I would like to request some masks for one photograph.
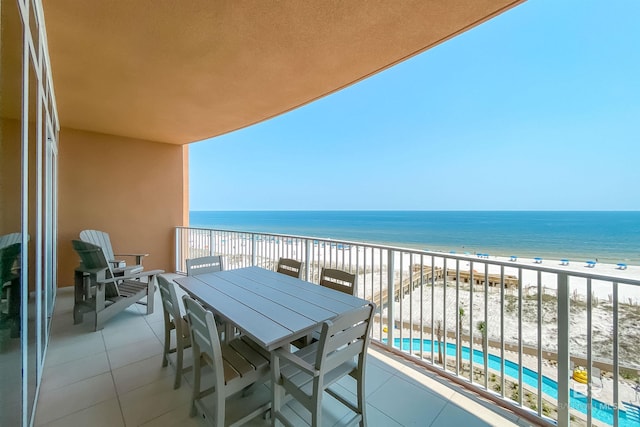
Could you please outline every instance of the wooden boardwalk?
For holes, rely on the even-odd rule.
[[[432,280],[433,275],[435,274],[435,278],[433,280],[440,280],[444,277],[442,268],[436,267],[434,272],[431,267],[425,266],[422,270],[422,276],[420,275],[420,266],[414,266],[412,275],[403,279],[402,286],[396,286],[394,292],[394,300],[398,302],[401,291],[403,296],[409,293],[416,288],[428,283]],[[386,306],[386,304],[388,293],[388,289],[385,287],[374,294],[371,300],[373,302],[379,307]]]
[[[438,267],[434,270],[429,266],[422,266],[422,275],[420,265],[415,265],[412,270],[413,272],[410,276],[403,279],[401,286],[395,286],[394,293],[394,300],[399,301],[400,295],[404,296],[423,285],[428,285],[433,279],[434,281],[443,280],[445,274],[442,268]],[[475,271],[473,273],[473,285],[484,285],[486,279],[488,279],[488,285],[494,287],[503,285],[508,288],[518,286],[518,277],[511,275],[504,275],[504,283],[500,274],[490,274],[486,276],[482,273]],[[386,306],[388,291],[386,287],[373,294],[371,301],[379,307]],[[458,276],[461,283],[471,283],[471,272],[460,270]],[[456,269],[446,269],[446,275],[447,281],[455,282],[456,278]]]
[[[502,278],[500,274],[488,274],[487,277],[489,286],[498,287],[502,285]],[[511,275],[504,275],[504,286],[508,288],[518,286],[518,277]],[[473,273],[473,279],[474,285],[484,285],[485,281],[485,274],[474,270]],[[464,283],[469,283],[471,280],[471,272],[460,270],[459,275],[460,281]],[[447,277],[450,279],[455,280],[456,276],[456,270],[447,269]]]

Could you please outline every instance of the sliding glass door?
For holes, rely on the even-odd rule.
[[[57,140],[58,126],[46,48],[41,2],[37,0],[0,0],[0,149],[0,379],[0,426],[29,426],[32,422],[48,339],[56,289],[57,155]]]

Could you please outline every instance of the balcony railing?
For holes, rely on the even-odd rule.
[[[225,256],[225,270],[255,265],[274,270],[280,256],[304,261],[304,279],[318,283],[321,267],[334,267],[357,274],[356,291],[358,296],[375,302],[378,306],[372,338],[392,351],[401,352],[416,362],[538,422],[566,426],[574,422],[585,425],[636,426],[640,424],[638,375],[640,364],[640,332],[636,326],[640,320],[640,279],[597,274],[595,269],[564,265],[547,266],[543,264],[498,259],[485,254],[458,254],[426,251],[365,243],[287,235],[210,229],[178,227],[176,231],[176,271],[185,272],[185,259],[208,255]]]

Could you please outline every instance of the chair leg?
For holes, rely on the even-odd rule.
[[[357,379],[356,377],[357,385],[357,402],[358,410],[361,416],[360,423],[360,427],[364,427],[367,425],[366,418],[366,411],[365,388],[365,381],[364,374],[361,372]]]
[[[171,340],[171,331],[175,329],[175,327],[172,322],[169,314],[165,311],[163,311],[164,323],[165,327],[164,332],[164,340],[163,359],[162,366],[165,367],[168,365],[169,361],[168,355],[171,353],[171,346],[170,348]]]
[[[192,398],[190,416],[194,418],[197,414],[196,400],[199,399],[200,395],[201,356],[198,348],[194,345],[192,346],[193,358],[193,364],[194,378],[192,394]]]
[[[318,396],[313,403],[313,409],[311,410],[312,422],[312,427],[322,427],[322,392],[320,389]]]
[[[168,364],[168,356],[170,349],[170,337],[171,335],[170,330],[167,326],[165,321],[164,345],[163,354],[162,367],[166,367]]]
[[[214,423],[215,426],[225,426],[225,410],[226,412],[225,403],[225,398],[223,390],[215,390],[214,409],[215,418]]]
[[[147,309],[146,314],[148,315],[153,313],[154,307],[154,302],[155,280],[155,276],[151,276],[148,278],[147,291]]]
[[[176,365],[176,369],[174,385],[174,389],[178,389],[181,385],[182,374],[183,366],[183,346],[182,337],[178,338],[177,330],[176,332],[176,339],[177,343],[176,346],[176,358],[177,360]]]
[[[280,414],[284,392],[283,388],[280,384],[280,359],[272,351],[271,358],[271,378],[272,390],[271,413],[271,426],[274,427],[277,425],[277,421]]]
[[[278,426],[277,420],[280,415],[279,410],[280,412],[282,399],[281,387],[273,381],[272,383],[272,390],[271,413],[271,426],[274,427]]]

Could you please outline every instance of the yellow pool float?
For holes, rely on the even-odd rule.
[[[573,379],[578,382],[580,383],[587,384],[588,382],[588,375],[586,369],[579,367],[574,369],[573,374]]]

